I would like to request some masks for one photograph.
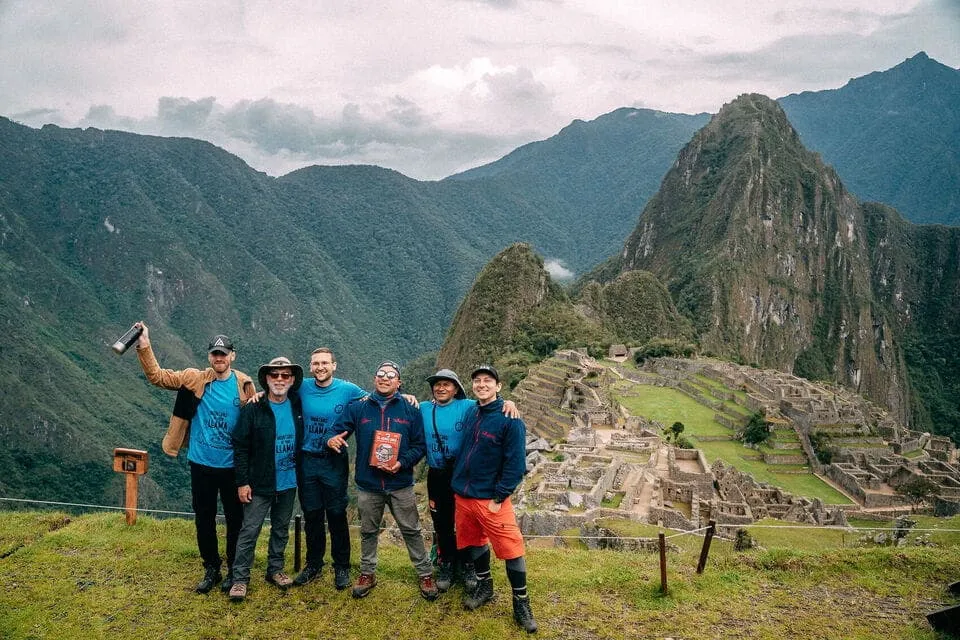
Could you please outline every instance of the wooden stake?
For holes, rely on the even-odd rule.
[[[715,533],[716,524],[714,520],[710,520],[708,524],[708,528],[706,532],[700,556],[696,571],[697,574],[701,574],[705,568],[711,544],[712,539]]]
[[[294,571],[299,573],[301,569],[301,531],[302,515],[298,513],[295,517],[294,538]]]
[[[661,593],[666,594],[668,590],[667,584],[666,561],[666,551],[665,534],[661,531],[658,536],[659,542],[660,569],[661,581]]]
[[[125,480],[125,502],[126,524],[131,525],[136,524],[137,516],[138,494],[138,475],[127,472]]]
[[[131,525],[136,523],[137,517],[138,495],[138,477],[145,474],[149,467],[149,454],[145,451],[122,448],[114,448],[113,471],[125,474],[125,506],[126,524]]]

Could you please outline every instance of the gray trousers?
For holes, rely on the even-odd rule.
[[[385,505],[389,508],[401,532],[411,561],[419,576],[432,575],[432,565],[426,551],[418,514],[416,495],[412,486],[406,488],[385,493],[365,491],[358,489],[358,508],[361,524],[361,549],[360,570],[361,574],[374,574],[378,563],[377,553],[379,536]]]
[[[289,524],[295,504],[296,489],[291,489],[269,496],[253,495],[251,502],[243,505],[243,521],[237,545],[236,559],[233,568],[233,582],[249,583],[256,543],[268,512],[271,520],[266,575],[270,575],[283,570],[285,549],[289,538]]]

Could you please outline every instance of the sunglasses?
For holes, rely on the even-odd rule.
[[[375,377],[383,379],[393,380],[399,377],[399,375],[396,371],[379,369],[376,373]]]
[[[278,379],[287,380],[293,378],[293,374],[288,372],[271,371],[267,373],[267,377],[274,379]]]

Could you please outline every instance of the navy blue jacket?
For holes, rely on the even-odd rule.
[[[502,414],[503,400],[498,398],[493,402],[478,408],[472,419],[467,422],[467,427],[454,468],[451,486],[454,492],[460,496],[479,499],[497,499],[501,501],[510,496],[521,482],[526,471],[526,428],[522,419],[511,419]]]
[[[348,435],[354,434],[356,445],[355,480],[359,489],[374,492],[387,492],[414,486],[413,468],[425,456],[426,448],[421,413],[405,401],[399,393],[387,399],[375,393],[365,399],[352,402],[343,411],[335,429],[337,433],[346,431]],[[398,432],[401,436],[398,460],[402,467],[394,474],[369,465],[369,461],[375,430]]]

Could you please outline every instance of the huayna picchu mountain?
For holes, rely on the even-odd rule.
[[[960,435],[957,412],[937,409],[935,425],[930,405],[943,405],[930,391],[955,383],[927,370],[921,386],[912,372],[930,349],[929,340],[955,342],[960,324],[948,322],[960,309],[957,260],[958,228],[912,226],[891,209],[861,204],[845,189],[836,172],[803,146],[779,104],[761,95],[745,95],[726,105],[687,145],[642,214],[618,258],[620,272],[642,269],[653,273],[666,284],[679,310],[693,322],[702,350],[718,355],[842,384],[883,405],[909,424]],[[956,370],[958,356],[934,345],[943,370]]]

